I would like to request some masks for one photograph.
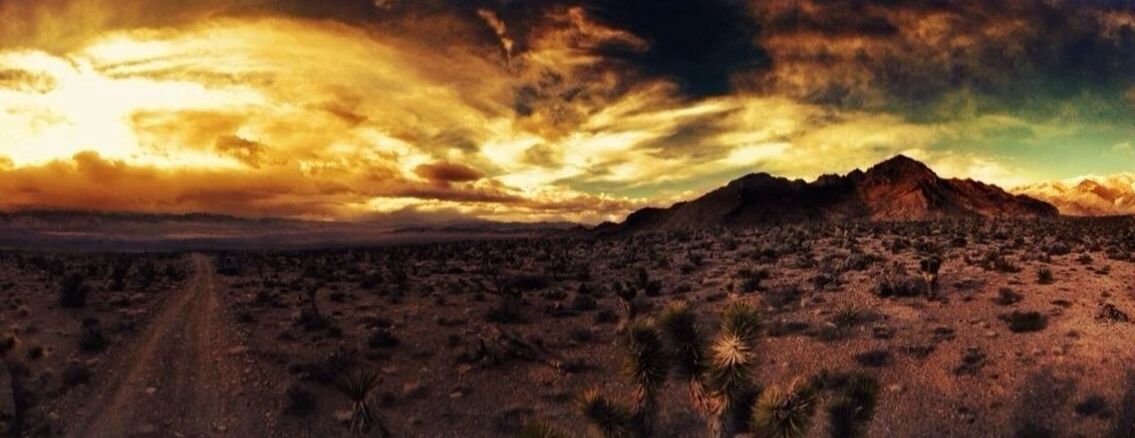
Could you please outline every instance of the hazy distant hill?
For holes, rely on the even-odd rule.
[[[288,248],[421,242],[466,239],[524,237],[560,231],[574,225],[561,223],[505,223],[486,221],[468,221],[415,225],[411,222],[387,223],[372,221],[343,222],[302,220],[281,218],[247,218],[213,214],[160,214],[40,209],[0,212],[0,248],[28,249],[131,250],[256,248]]]
[[[1018,187],[1013,191],[1044,200],[1054,205],[1064,214],[1084,216],[1117,215],[1126,215],[1135,214],[1135,173],[1123,173],[1101,177],[1093,176],[1061,181],[1045,182]]]
[[[923,163],[900,155],[875,165],[866,171],[856,170],[844,176],[825,175],[812,182],[775,177],[765,173],[749,174],[695,200],[676,204],[667,209],[649,208],[632,213],[623,224],[605,224],[598,227],[599,231],[634,231],[646,229],[673,229],[712,226],[738,226],[820,220],[912,220],[951,217],[1050,217],[1059,215],[1056,207],[1030,197],[1011,194],[995,186],[968,179],[942,179]]]

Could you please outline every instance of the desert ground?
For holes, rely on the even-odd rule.
[[[601,434],[582,413],[580,398],[590,390],[628,406],[640,393],[628,374],[629,334],[656,325],[666,310],[684,302],[696,316],[699,333],[709,339],[717,332],[723,309],[746,305],[759,310],[760,322],[744,365],[756,395],[806,378],[831,388],[811,398],[814,411],[804,436],[849,436],[835,425],[838,388],[848,381],[870,382],[868,408],[856,412],[858,436],[983,436],[1135,436],[1135,327],[1128,318],[1135,313],[1135,229],[1131,218],[815,224],[757,228],[661,232],[600,238],[577,233],[548,237],[284,251],[116,252],[39,252],[31,248],[0,253],[0,313],[5,367],[0,383],[0,421],[20,436],[347,436],[360,431],[351,382],[367,381],[362,397],[376,422],[368,423],[365,434],[416,437],[532,436],[536,423],[570,437]],[[706,436],[710,422],[690,399],[688,378],[667,365],[657,385],[654,436]],[[743,420],[737,432],[760,434]],[[941,261],[936,277],[926,261]]]

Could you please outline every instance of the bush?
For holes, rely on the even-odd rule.
[[[392,348],[400,344],[400,340],[394,336],[391,330],[384,328],[376,329],[368,338],[367,343],[371,348],[376,348],[385,349]]]
[[[302,417],[312,413],[315,409],[316,404],[314,396],[310,391],[298,385],[290,385],[285,392],[286,401],[284,413],[289,415]]]
[[[1054,281],[1054,277],[1052,272],[1049,268],[1041,266],[1043,267],[1038,267],[1036,272],[1037,280],[1039,284],[1052,284]]]
[[[67,365],[62,374],[62,379],[64,387],[73,387],[81,384],[85,384],[89,382],[93,374],[90,368],[84,363],[77,361],[70,361]]]
[[[1010,331],[1015,333],[1032,332],[1043,330],[1047,327],[1047,317],[1039,312],[1033,311],[1024,312],[1018,311],[1000,315],[999,318],[1008,324]]]
[[[992,301],[996,304],[1006,306],[1014,304],[1021,301],[1024,297],[1020,294],[1015,292],[1009,288],[1000,288],[997,297]]]
[[[79,274],[71,274],[65,278],[61,286],[60,295],[60,305],[65,308],[82,308],[86,306],[89,289],[86,285],[84,278]]]
[[[855,355],[856,362],[865,367],[881,367],[887,365],[890,361],[890,352],[886,350],[881,349],[877,350],[869,350]]]
[[[102,333],[101,325],[98,319],[88,318],[82,322],[82,332],[80,338],[80,350],[88,352],[95,352],[105,349],[109,342]]]

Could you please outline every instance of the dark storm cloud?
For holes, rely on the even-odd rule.
[[[925,1],[915,2],[875,1],[843,2],[808,0],[796,2],[760,2],[754,9],[764,31],[760,42],[772,55],[774,66],[770,73],[748,78],[761,91],[787,94],[816,103],[855,107],[921,112],[940,109],[941,98],[960,92],[971,93],[978,110],[1026,110],[1039,117],[1050,117],[1061,109],[1048,104],[1086,94],[1097,96],[1103,104],[1114,105],[1116,92],[1135,82],[1135,33],[1132,18],[1135,3],[1111,1],[1039,1],[1029,0],[992,3],[973,1]]]

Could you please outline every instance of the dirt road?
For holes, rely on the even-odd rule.
[[[88,414],[70,431],[69,436],[84,437],[170,436],[272,436],[272,398],[232,327],[232,322],[223,311],[214,283],[212,261],[205,255],[195,254],[191,256],[194,273],[184,289],[169,297],[149,322],[134,346],[103,368],[113,375],[90,403]]]

